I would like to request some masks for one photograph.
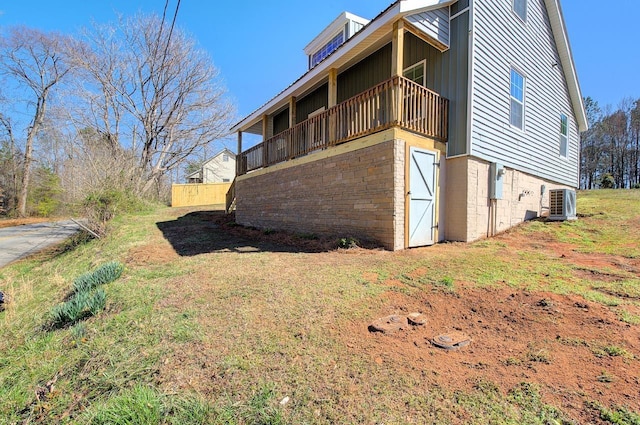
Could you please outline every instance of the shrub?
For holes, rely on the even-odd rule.
[[[600,180],[600,187],[604,189],[610,189],[615,187],[615,181],[613,177],[610,173],[605,173]]]
[[[90,193],[84,200],[82,205],[84,210],[84,215],[88,218],[89,227],[95,232],[100,235],[104,235],[107,230],[107,223],[119,213],[124,212],[132,212],[147,208],[147,204],[130,191],[113,189],[107,189]]]

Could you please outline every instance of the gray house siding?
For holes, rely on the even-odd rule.
[[[337,99],[338,103],[342,102],[390,78],[391,74],[391,55],[392,53],[391,44],[387,44],[352,67],[341,73],[338,76]]]
[[[406,20],[426,34],[439,41],[446,46],[450,45],[449,11],[448,6],[439,9],[408,16]]]
[[[309,114],[323,107],[327,108],[328,102],[328,84],[325,83],[317,89],[296,102],[296,124],[306,120]]]
[[[493,162],[499,162],[507,166],[551,181],[576,187],[578,183],[578,161],[579,139],[576,121],[545,5],[543,0],[528,0],[527,21],[523,22],[512,10],[511,1],[474,0],[475,41],[474,48],[473,81],[473,107],[471,141],[471,155]],[[510,126],[510,71],[512,67],[525,76],[524,117],[524,131]],[[569,116],[569,146],[567,159],[560,156],[560,113]]]
[[[404,48],[403,68],[407,68],[423,60],[426,60],[426,68],[425,73],[426,81],[426,87],[436,92],[441,94],[443,87],[448,80],[447,69],[443,65],[443,54],[435,48],[414,35],[410,33],[405,33]]]
[[[443,53],[443,74],[448,77],[441,88],[441,94],[449,100],[449,134],[447,146],[447,156],[454,156],[467,154],[468,97],[469,77],[469,36],[470,12],[466,11],[451,20],[451,46],[449,50]]]
[[[289,108],[286,109],[277,114],[273,115],[273,129],[274,135],[281,133],[289,128]]]

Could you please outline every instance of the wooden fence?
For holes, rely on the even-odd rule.
[[[172,184],[172,190],[171,207],[178,207],[208,205],[220,205],[223,210],[226,202],[226,196],[231,186],[231,183],[216,183],[212,184]]]

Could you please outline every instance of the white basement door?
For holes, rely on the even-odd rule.
[[[435,199],[436,164],[436,153],[429,151],[411,147],[410,149],[409,192],[409,247],[415,247],[435,244],[434,243]]]

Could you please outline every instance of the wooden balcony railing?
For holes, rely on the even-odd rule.
[[[339,104],[290,128],[241,153],[238,159],[238,175],[305,155],[311,152],[326,148],[395,126],[410,130],[446,143],[448,120],[448,100],[441,97],[436,93],[403,77],[393,77],[362,93]]]

